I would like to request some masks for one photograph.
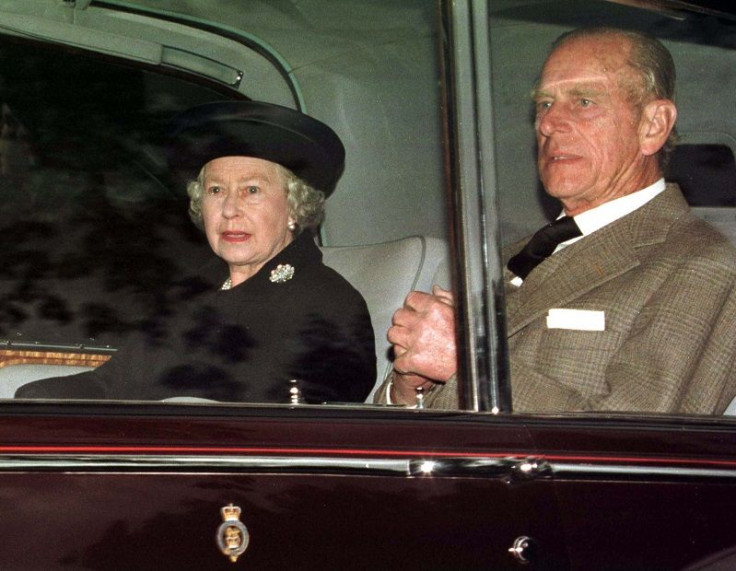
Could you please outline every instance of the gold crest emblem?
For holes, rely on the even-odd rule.
[[[221,508],[223,523],[218,527],[216,538],[218,546],[222,553],[228,557],[233,563],[244,553],[248,546],[250,537],[247,528],[240,520],[241,508],[232,504]]]

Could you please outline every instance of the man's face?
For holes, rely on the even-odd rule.
[[[563,45],[553,52],[545,63],[539,84],[534,94],[536,109],[535,129],[537,134],[539,175],[548,194],[561,200],[568,214],[572,215],[648,186],[652,170],[645,167],[646,157],[640,152],[639,137],[641,117],[639,106],[632,103],[630,91],[623,89],[622,85],[637,85],[638,77],[626,63],[629,47],[626,41],[615,36],[600,36],[591,38],[578,38]]]

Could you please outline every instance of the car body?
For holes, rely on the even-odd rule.
[[[0,91],[3,105],[2,206],[0,400],[0,569],[496,569],[726,569],[736,564],[736,424],[730,416],[676,416],[617,413],[520,414],[511,410],[499,283],[501,246],[527,234],[553,214],[537,183],[528,93],[551,41],[561,32],[591,21],[655,32],[673,52],[678,70],[681,144],[706,145],[705,174],[727,182],[709,186],[712,195],[688,194],[696,210],[728,234],[736,222],[736,114],[736,13],[708,2],[531,0],[241,1],[1,0],[0,10]],[[195,271],[211,252],[186,217],[186,196],[167,172],[160,134],[176,113],[203,101],[246,98],[268,101],[306,111],[335,128],[347,147],[346,172],[330,202],[320,237],[326,258],[365,294],[374,318],[381,381],[387,370],[385,331],[407,292],[437,282],[457,290],[461,408],[452,412],[361,403],[306,405],[284,398],[284,404],[193,402],[20,401],[12,398],[15,388],[32,378],[93,367],[111,356],[129,333],[163,310],[158,293],[173,277]]]

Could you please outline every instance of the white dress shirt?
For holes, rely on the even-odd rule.
[[[558,245],[553,254],[590,234],[623,217],[643,206],[665,190],[666,185],[664,178],[660,178],[657,182],[643,189],[602,204],[596,207],[581,213],[573,217],[583,235],[571,239]],[[511,280],[512,284],[518,287],[524,282],[519,276]],[[558,217],[558,219],[564,216],[564,211]]]

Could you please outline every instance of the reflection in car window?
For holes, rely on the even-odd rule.
[[[172,117],[205,102],[242,99],[243,92],[212,82],[215,72],[158,69],[75,50],[3,36],[0,40],[0,100],[3,106],[2,157],[2,219],[0,229],[5,245],[0,262],[0,336],[5,373],[16,371],[4,385],[0,397],[11,397],[19,385],[41,375],[54,377],[100,365],[135,336],[167,337],[170,316],[177,311],[181,290],[171,285],[202,277],[202,268],[212,256],[204,236],[187,217],[188,200],[183,182],[170,176],[161,140]],[[305,22],[292,14],[248,14],[246,35],[268,37],[288,64],[272,56],[273,67],[285,76],[287,67],[302,68],[291,78],[294,102],[336,129],[347,142],[349,157],[335,200],[331,200],[320,238],[327,264],[346,276],[366,299],[379,343],[375,352],[380,364],[375,383],[385,374],[390,346],[384,338],[392,314],[412,287],[428,288],[444,270],[437,270],[446,253],[445,237],[435,3],[418,1],[401,4],[407,22],[371,42],[370,49],[356,59],[352,42],[356,21],[371,29],[376,21],[338,10],[336,21],[342,29],[339,43],[315,30],[308,37],[309,50],[298,34],[280,37],[284,27],[300,28]],[[211,15],[191,14],[202,20],[212,18],[230,26],[244,18],[236,6]],[[412,144],[418,151],[399,159],[396,151]],[[331,68],[315,65],[310,59],[332,58]],[[376,279],[377,271],[392,288],[390,297]],[[356,368],[345,367],[340,373],[348,383]],[[420,198],[428,208],[418,212],[412,205]],[[252,89],[261,95],[268,90],[267,82]],[[310,370],[314,376],[325,375],[316,363]],[[396,193],[392,186],[407,186],[407,193]],[[273,94],[280,104],[283,96],[280,86]],[[288,391],[281,399],[262,399],[289,403]],[[259,81],[257,73],[245,76],[247,81]],[[393,10],[381,16],[394,22]],[[208,82],[199,84],[200,75],[207,75]],[[381,243],[379,249],[361,247]]]
[[[174,281],[169,288],[187,291],[174,297],[167,318],[152,331],[147,328],[128,340],[112,360],[89,373],[39,380],[19,388],[17,398],[44,398],[72,396],[79,398],[154,400],[187,396],[232,402],[332,402],[362,402],[375,382],[375,355],[372,326],[365,302],[349,283],[323,264],[312,234],[322,218],[325,200],[331,193],[344,166],[344,149],[338,136],[324,123],[287,107],[252,101],[226,101],[196,106],[174,117],[166,145],[169,169],[196,178],[188,184],[191,220],[203,229],[215,259],[201,268],[195,278]]]
[[[167,187],[155,136],[163,121],[184,106],[217,96],[207,89],[184,88],[179,80],[165,83],[147,73],[82,56],[5,40],[0,47],[4,127],[2,133],[2,231],[5,247],[2,254],[2,335],[15,342],[38,342],[64,345],[117,346],[122,336],[159,314],[155,292],[161,291],[174,275],[187,273],[200,259],[204,248],[201,237],[180,214],[187,200]],[[83,77],[89,81],[68,80]]]

